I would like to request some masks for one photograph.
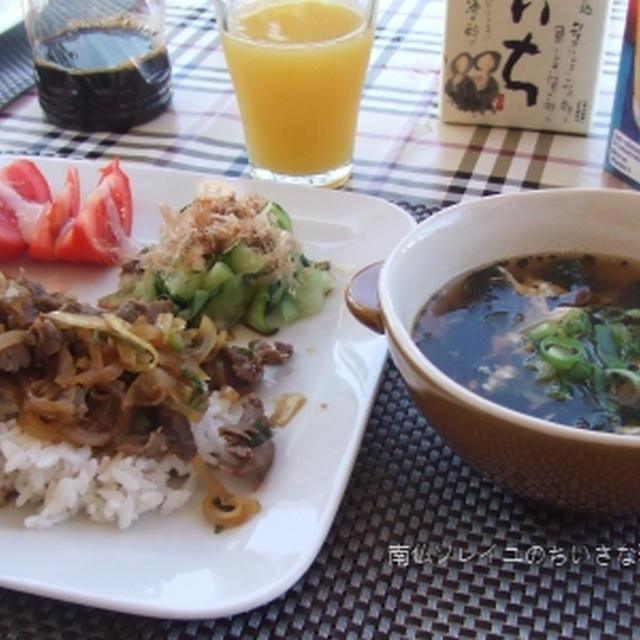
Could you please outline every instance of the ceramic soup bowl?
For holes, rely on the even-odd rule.
[[[486,197],[456,205],[432,216],[412,230],[395,248],[378,271],[374,264],[353,278],[346,295],[349,308],[357,318],[371,328],[386,334],[390,353],[413,398],[432,427],[462,458],[506,487],[532,499],[557,507],[581,511],[615,513],[640,512],[640,436],[589,430],[556,423],[512,410],[477,395],[440,371],[417,347],[411,335],[417,315],[428,299],[459,275],[510,257],[555,252],[578,252],[640,259],[640,194],[625,189],[554,189]]]

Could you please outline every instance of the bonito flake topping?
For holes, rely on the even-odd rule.
[[[195,271],[204,270],[212,256],[226,253],[241,241],[267,258],[269,262],[263,270],[276,272],[281,279],[291,285],[295,266],[291,259],[291,255],[300,251],[299,244],[290,230],[284,229],[274,224],[272,203],[255,193],[241,197],[224,185],[212,180],[202,183],[194,200],[179,211],[165,205],[160,207],[164,222],[159,243],[140,256],[140,263],[144,268],[158,270],[169,269],[177,264]]]

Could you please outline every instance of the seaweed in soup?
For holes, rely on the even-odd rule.
[[[585,265],[595,266],[596,262],[596,257],[592,255],[587,254],[570,258],[545,261],[546,268],[543,269],[540,275],[542,279],[558,285],[568,291],[584,286],[588,284],[588,276],[585,270]]]
[[[430,346],[430,357],[439,366],[449,363],[451,367],[463,373],[466,378],[474,374],[470,368],[474,362],[484,357],[485,344],[496,331],[508,331],[520,315],[517,306],[520,300],[509,283],[501,264],[497,264],[470,274],[467,278],[456,281],[434,296],[430,302],[429,308],[437,318],[447,318],[447,323],[418,323],[414,332],[414,338],[419,346],[424,342],[428,342]],[[470,323],[475,325],[474,340],[468,333]]]
[[[462,287],[464,304],[471,304],[479,302],[491,302],[496,299],[498,291],[508,289],[509,285],[501,266],[498,264],[473,273],[463,280]]]
[[[618,298],[618,304],[623,307],[640,307],[640,280],[630,283],[620,294]]]
[[[522,256],[483,268],[455,280],[428,301],[416,319],[413,336],[418,347],[445,373],[474,392],[510,408],[564,424],[609,431],[640,432],[640,263],[609,256],[583,254]]]

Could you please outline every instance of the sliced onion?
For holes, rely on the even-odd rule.
[[[42,419],[35,411],[29,410],[22,410],[17,419],[18,423],[23,430],[32,436],[41,440],[55,443],[60,442],[64,439],[54,425],[49,424]]]
[[[222,527],[222,528],[239,526],[244,523],[251,517],[260,511],[260,505],[257,500],[240,496],[236,496],[232,495],[225,498],[221,498],[214,492],[209,492],[205,497],[202,504],[203,512],[206,519],[216,527]]]
[[[74,385],[73,381],[76,373],[76,366],[74,362],[73,357],[69,351],[68,347],[64,346],[58,354],[58,370],[55,379],[56,384],[58,384],[63,387]]]
[[[4,350],[11,347],[22,343],[27,333],[26,330],[10,330],[0,333],[0,351]]]
[[[152,371],[143,372],[138,375],[127,390],[122,402],[123,409],[130,409],[137,406],[156,406],[162,404],[170,391],[176,382],[174,378],[161,369],[158,368]]]
[[[124,367],[118,363],[114,362],[98,369],[93,367],[64,381],[68,384],[75,384],[89,387],[100,384],[105,384],[116,380],[124,371]]]
[[[140,370],[148,370],[152,369],[156,366],[158,359],[158,352],[152,344],[141,338],[131,331],[130,325],[124,320],[113,314],[108,313],[104,315],[104,321],[115,333],[118,337],[134,345],[142,351],[147,353],[150,358],[148,362],[139,361]]]
[[[215,326],[211,319],[205,314],[203,314],[200,322],[199,329],[200,344],[190,351],[196,362],[200,363],[209,357],[212,351],[219,347],[218,340],[219,336]]]
[[[202,504],[203,512],[207,520],[216,527],[234,527],[242,524],[260,510],[260,504],[257,500],[231,494],[218,479],[213,471],[199,456],[195,456],[192,462],[206,490],[206,494]]]
[[[94,330],[106,332],[109,327],[102,316],[89,314],[65,312],[65,311],[56,310],[43,314],[47,317],[63,328],[73,328]]]
[[[270,417],[270,421],[273,425],[281,427],[286,426],[306,402],[306,397],[300,393],[287,393],[276,398],[273,412]]]

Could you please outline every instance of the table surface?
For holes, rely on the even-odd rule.
[[[640,627],[640,581],[636,580],[636,561],[640,561],[637,517],[593,518],[552,511],[507,492],[473,471],[441,441],[419,414],[392,364],[387,362],[352,476],[327,540],[309,571],[285,594],[256,610],[225,619],[188,621],[152,619],[100,610],[0,589],[0,636],[7,638],[70,638],[349,637],[353,638],[394,637],[625,637]],[[595,117],[588,137],[533,131],[443,124],[438,114],[445,0],[382,0],[372,60],[363,97],[352,179],[343,189],[375,196],[401,204],[419,220],[453,203],[492,194],[558,186],[625,186],[603,169],[627,1],[613,0],[608,26]],[[0,112],[0,152],[92,159],[118,157],[131,162],[224,176],[247,176],[247,161],[237,107],[219,42],[211,3],[189,0],[168,5],[166,28],[173,68],[174,97],[168,113],[126,134],[82,133],[56,128],[44,120],[34,89],[16,82],[9,90],[22,94],[6,103]],[[25,79],[18,45],[7,45],[7,35],[0,37],[0,89],[12,71]]]

